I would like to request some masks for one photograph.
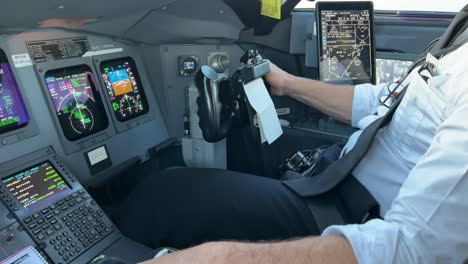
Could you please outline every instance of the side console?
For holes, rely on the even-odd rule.
[[[54,263],[87,263],[122,237],[119,232],[102,210],[79,183],[73,175],[55,154],[51,147],[27,155],[4,164],[0,165],[0,196],[2,201],[10,211],[10,215],[17,220],[41,251]]]

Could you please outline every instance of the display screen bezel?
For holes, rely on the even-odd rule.
[[[348,82],[351,81],[353,85],[368,83],[376,84],[376,59],[375,36],[374,31],[375,27],[374,22],[374,4],[370,1],[336,1],[332,2],[318,2],[316,5],[316,14],[317,34],[318,52],[319,72],[319,76],[320,80],[323,80],[322,75],[322,69],[321,65],[323,60],[323,53],[322,32],[321,11],[332,10],[369,10],[370,26],[370,42],[371,46],[370,51],[370,58],[371,64],[370,71],[370,75],[368,80],[347,80]],[[331,83],[335,82],[339,83],[339,81],[330,81]]]
[[[48,70],[44,75],[45,89],[48,96],[50,100],[51,105],[63,134],[68,141],[74,142],[105,130],[109,127],[109,121],[107,113],[106,108],[102,99],[101,93],[96,82],[96,78],[94,72],[90,66],[86,64],[82,64],[78,65],[70,66],[62,68]],[[100,129],[95,130],[84,133],[74,136],[69,135],[65,130],[64,126],[60,120],[60,116],[57,111],[57,107],[54,102],[48,86],[47,79],[51,77],[57,78],[75,74],[86,73],[84,72],[89,72],[88,81],[90,85],[94,97],[96,102],[100,105],[100,111],[102,115],[104,123]]]
[[[106,95],[108,102],[111,106],[111,110],[113,113],[116,120],[122,123],[129,121],[147,114],[150,110],[150,106],[146,94],[145,89],[142,83],[138,68],[133,58],[128,56],[129,57],[125,57],[112,59],[102,61],[99,65],[100,74],[100,78],[101,78],[106,90]],[[139,92],[144,109],[140,112],[132,115],[128,117],[122,117],[115,112],[112,108],[112,103],[111,98],[109,93],[109,89],[113,89],[113,87],[108,87],[104,79],[104,75],[106,74],[104,70],[106,67],[110,67],[123,64],[126,62],[129,63],[137,83]]]
[[[34,164],[36,165],[29,166],[24,169],[20,170],[5,177],[1,178],[1,182],[5,187],[12,195],[12,196],[18,203],[22,208],[28,211],[34,211],[39,210],[45,206],[39,206],[47,201],[51,201],[54,200],[58,197],[62,197],[64,196],[73,190],[73,187],[60,172],[54,164],[49,160],[42,160],[44,161]],[[45,164],[51,166],[54,170],[60,177],[65,183],[68,188],[64,189],[45,199],[41,201],[34,205],[27,206],[27,207],[22,204],[6,185],[7,184],[3,181],[6,179],[17,176],[19,174],[27,171],[32,169],[33,168],[41,166]]]
[[[11,72],[12,76],[18,96],[18,100],[20,104],[20,106],[23,110],[27,119],[24,123],[20,124],[16,123],[10,124],[3,127],[0,127],[0,135],[3,135],[16,130],[26,127],[31,121],[31,117],[30,115],[24,99],[23,94],[20,87],[17,79],[13,70],[13,68],[10,62],[9,61],[7,56],[3,49],[0,49],[0,64],[7,64]]]

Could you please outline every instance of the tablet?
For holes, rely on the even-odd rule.
[[[375,61],[374,18],[373,3],[369,1],[350,1],[330,2],[318,2],[316,6],[316,13],[318,29],[318,49],[320,80],[331,83],[340,84],[350,84],[375,83],[376,76],[375,71]]]

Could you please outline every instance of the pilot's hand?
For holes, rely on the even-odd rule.
[[[287,80],[291,79],[292,75],[283,70],[270,61],[268,59],[268,61],[270,65],[270,72],[264,77],[266,82],[271,86],[271,91],[274,95],[279,96],[283,96],[287,95]]]

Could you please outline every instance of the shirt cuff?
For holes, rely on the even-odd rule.
[[[363,84],[355,86],[353,100],[352,118],[351,122],[353,127],[358,127],[358,124],[361,119],[367,116],[375,114],[380,103],[379,99],[379,95],[382,89],[386,88],[388,84],[380,84],[376,86],[371,84]]]
[[[351,245],[359,264],[373,263],[392,264],[395,257],[399,230],[398,225],[385,222],[382,220],[372,220],[365,224],[361,225],[335,226],[328,227],[323,233],[322,236],[340,235],[346,237]]]

